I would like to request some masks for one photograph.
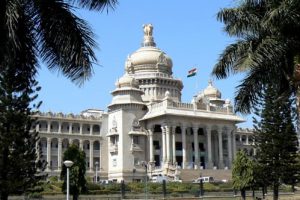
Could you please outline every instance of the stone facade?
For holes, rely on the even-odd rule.
[[[62,155],[67,146],[72,143],[77,145],[84,150],[87,156],[87,161],[88,172],[91,176],[95,176],[95,164],[99,162],[98,173],[101,178],[119,181],[123,180],[127,181],[142,180],[146,172],[151,176],[162,173],[171,179],[178,178],[181,169],[230,169],[237,150],[244,149],[251,154],[255,153],[251,144],[254,142],[251,130],[236,129],[238,123],[245,122],[242,118],[234,114],[231,102],[221,98],[221,93],[210,80],[207,87],[192,98],[191,103],[181,103],[181,94],[183,86],[182,81],[173,77],[172,69],[173,65],[170,57],[156,46],[153,36],[153,25],[144,25],[144,40],[141,47],[127,58],[125,65],[125,74],[115,82],[116,87],[112,93],[112,101],[107,112],[91,109],[83,111],[80,115],[76,116],[72,114],[67,115],[60,113],[40,113],[35,116],[39,122],[36,128],[40,135],[40,146],[42,150],[40,158],[46,160],[48,164],[46,172],[52,175],[58,175],[62,165]]]

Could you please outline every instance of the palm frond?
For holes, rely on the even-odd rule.
[[[281,1],[278,5],[267,12],[263,24],[265,27],[269,27],[275,28],[275,26],[278,32],[278,28],[282,28],[290,26],[296,27],[300,28],[300,2],[298,1]]]
[[[69,5],[60,0],[54,0],[52,1],[36,1],[40,4],[36,4],[36,8],[38,11],[39,17],[38,36],[40,43],[40,47],[42,59],[48,64],[49,69],[61,71],[66,77],[71,79],[71,80],[79,85],[83,84],[85,80],[89,79],[92,73],[92,63],[96,61],[96,58],[92,49],[97,46],[93,38],[93,34],[90,30],[90,28],[85,21],[79,18],[72,13]]]
[[[91,10],[99,10],[101,11],[105,9],[105,7],[108,12],[108,9],[114,9],[118,3],[118,1],[116,0],[69,0],[74,4],[76,4],[84,8],[87,8]]]
[[[244,64],[244,65],[241,63],[246,63],[246,60],[250,58],[253,51],[252,46],[255,42],[255,38],[249,38],[246,40],[240,40],[232,44],[228,45],[221,55],[220,55],[219,59],[217,63],[214,67],[212,73],[212,75],[217,77],[219,79],[226,78],[231,74],[235,74],[240,72],[244,72],[247,68],[248,66]]]
[[[242,2],[238,7],[232,8],[226,8],[219,11],[217,15],[217,19],[225,24],[224,30],[227,33],[231,36],[243,37],[246,36],[253,36],[257,34],[259,32],[261,32],[261,25],[260,27],[261,20],[265,11],[265,3],[264,1],[254,0],[247,0]]]

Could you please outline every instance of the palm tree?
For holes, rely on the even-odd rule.
[[[25,65],[34,65],[38,67],[37,58],[45,62],[50,70],[55,70],[60,72],[72,81],[79,85],[83,84],[85,80],[89,79],[92,74],[92,64],[97,61],[93,49],[96,45],[93,35],[87,22],[77,17],[73,12],[75,7],[86,8],[90,10],[107,10],[116,6],[118,0],[46,0],[0,0],[0,71],[2,66]]]
[[[288,97],[298,91],[298,96],[300,97],[300,35],[300,2],[296,0],[242,0],[236,7],[223,9],[217,14],[217,18],[225,24],[224,30],[232,37],[238,38],[236,42],[227,46],[221,55],[213,70],[212,74],[219,79],[228,77],[229,75],[239,73],[246,73],[245,79],[237,86],[237,90],[235,98],[235,110],[244,113],[249,113],[258,100],[263,87],[268,83],[278,84],[283,97]]]

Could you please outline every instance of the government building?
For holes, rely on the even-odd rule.
[[[117,181],[142,181],[146,175],[150,178],[159,175],[165,176],[170,180],[178,180],[186,173],[199,172],[203,173],[207,172],[230,171],[236,152],[241,149],[246,150],[249,154],[253,154],[253,138],[252,131],[237,128],[238,124],[245,121],[234,113],[232,103],[227,99],[223,99],[219,90],[213,86],[210,80],[206,88],[191,98],[191,103],[186,103],[181,101],[183,85],[182,81],[173,77],[172,66],[172,59],[163,51],[158,48],[153,38],[153,28],[151,24],[143,25],[144,37],[140,48],[128,56],[125,62],[125,71],[123,76],[116,81],[115,88],[111,93],[112,99],[106,110],[87,109],[79,114],[49,113],[38,113],[35,117],[39,120],[35,130],[39,132],[41,153],[38,158],[47,161],[46,173],[52,176],[59,176],[63,163],[63,153],[70,144],[75,144],[86,153],[87,174],[92,177],[98,176],[102,179]]]

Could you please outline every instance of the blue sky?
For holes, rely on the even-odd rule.
[[[196,0],[188,0],[184,1],[174,0],[119,0],[119,4],[114,11],[110,10],[108,13],[91,12],[84,10],[76,11],[76,14],[88,21],[92,29],[96,36],[96,40],[99,48],[95,52],[100,66],[94,65],[94,76],[81,87],[77,86],[57,72],[50,72],[43,64],[39,71],[38,80],[42,89],[39,95],[39,99],[43,101],[41,110],[46,112],[48,111],[68,113],[78,113],[88,108],[106,109],[111,100],[110,92],[115,88],[115,81],[124,74],[124,64],[127,56],[139,48],[143,37],[142,25],[148,23],[152,23],[154,27],[154,38],[157,46],[169,55],[173,61],[173,75],[183,81],[184,87],[182,93],[182,102],[190,102],[193,96],[206,87],[213,67],[217,61],[219,55],[226,46],[235,40],[228,37],[222,29],[224,25],[216,20],[216,14],[221,8],[233,6],[235,2],[227,0],[202,1]],[[222,93],[222,98],[228,98],[233,100],[235,89],[243,75],[231,77],[225,80],[219,80],[213,79],[214,84]],[[198,67],[198,73],[196,77],[186,79],[187,71],[194,67]],[[251,127],[251,116],[242,116],[248,121],[240,126],[244,127]]]

